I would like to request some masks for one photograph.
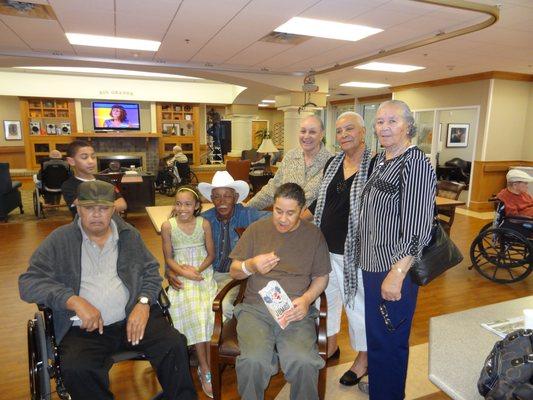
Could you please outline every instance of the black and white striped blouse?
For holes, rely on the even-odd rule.
[[[360,222],[360,229],[356,244],[359,263],[362,270],[373,272],[385,272],[391,269],[392,264],[409,255],[419,258],[422,248],[429,243],[431,236],[431,229],[434,216],[434,207],[436,187],[436,176],[429,160],[421,150],[413,145],[401,155],[390,160],[385,160],[385,153],[378,155],[371,175],[363,191],[361,203]],[[403,183],[402,189],[401,218],[399,216],[399,176],[401,168],[404,162],[402,175]],[[400,228],[404,233],[400,239]]]

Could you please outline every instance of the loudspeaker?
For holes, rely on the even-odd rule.
[[[33,135],[39,135],[41,127],[40,126],[40,122],[30,122],[30,134]]]
[[[71,133],[71,124],[69,123],[61,123],[61,135],[70,135]]]
[[[46,130],[48,135],[56,135],[56,125],[54,124],[50,124],[50,123],[46,125]]]

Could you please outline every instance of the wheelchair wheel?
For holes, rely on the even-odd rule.
[[[494,229],[490,228],[481,231],[472,244],[470,250],[470,255],[473,266],[482,276],[492,281],[499,283],[510,283],[519,281],[524,279],[530,274],[533,267],[533,244],[521,234],[513,230],[502,228]]]
[[[43,209],[38,192],[34,188],[33,195],[33,203],[34,213],[37,218],[42,218],[44,217],[44,213]]]
[[[172,176],[165,180],[164,186],[164,190],[163,194],[167,195],[168,197],[172,197],[176,194],[178,186],[179,186],[178,178],[176,176],[172,175]]]
[[[195,186],[197,186],[199,182],[197,177],[195,173],[192,171],[190,171],[189,180],[189,184]]]
[[[41,313],[36,313],[33,320],[28,321],[27,330],[28,347],[29,369],[30,390],[31,400],[51,400],[51,394],[50,376],[49,367],[49,362],[44,321]]]

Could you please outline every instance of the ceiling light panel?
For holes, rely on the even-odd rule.
[[[264,99],[260,101],[262,101],[262,103],[275,103],[275,100],[265,99]]]
[[[393,63],[375,62],[371,62],[366,64],[365,64],[354,67],[354,69],[370,70],[375,71],[382,71],[389,72],[404,73],[413,71],[418,70],[425,69],[425,67],[411,65],[397,64]]]
[[[369,88],[381,88],[388,87],[391,85],[382,83],[365,82],[361,82],[351,81],[353,82],[348,82],[340,84],[340,86],[348,87]]]
[[[342,23],[331,21],[298,17],[294,17],[274,30],[275,31],[317,37],[349,41],[357,41],[383,31],[382,29],[359,25]]]
[[[139,39],[135,39],[111,36],[107,36],[73,33],[66,33],[67,38],[71,44],[76,45],[111,48],[136,50],[145,51],[158,51],[161,42],[157,41]]]

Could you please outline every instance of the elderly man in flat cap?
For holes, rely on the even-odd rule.
[[[19,277],[19,287],[21,298],[26,302],[43,304],[53,310],[55,333],[61,351],[62,373],[66,388],[73,400],[114,399],[109,387],[108,372],[112,365],[111,354],[124,350],[138,350],[143,352],[156,370],[166,399],[197,399],[196,393],[189,371],[185,338],[166,321],[157,303],[157,297],[161,287],[158,262],[145,246],[138,231],[115,214],[115,190],[111,184],[96,180],[81,183],[78,188],[77,215],[72,222],[55,230],[44,240],[31,257],[29,269]]]

